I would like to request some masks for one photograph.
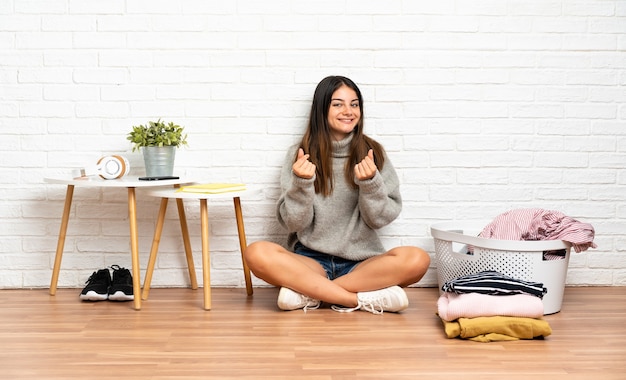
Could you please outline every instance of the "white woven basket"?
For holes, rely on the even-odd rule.
[[[439,223],[431,226],[431,234],[434,238],[439,289],[447,281],[463,276],[489,270],[497,271],[511,277],[523,280],[543,283],[547,290],[546,294],[543,298],[544,314],[552,314],[560,311],[561,309],[571,245],[565,241],[559,240],[525,241],[489,239],[477,236],[489,222],[468,221],[466,222],[449,222]],[[548,251],[564,251],[564,256],[545,258]],[[471,254],[469,247],[473,247]]]

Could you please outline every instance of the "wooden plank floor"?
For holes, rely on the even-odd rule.
[[[213,289],[213,310],[202,311],[202,292],[188,289],[153,289],[141,311],[132,310],[132,303],[99,302],[90,304],[78,300],[79,289],[59,289],[56,296],[50,296],[46,289],[28,290],[0,290],[0,378],[5,379],[291,379],[414,379],[420,377],[430,379],[626,379],[626,287],[567,287],[561,312],[545,317],[554,333],[544,340],[482,343],[445,338],[440,320],[435,315],[438,294],[435,288],[413,288],[407,290],[411,304],[404,313],[376,315],[365,312],[341,314],[326,308],[320,310],[283,312],[275,307],[277,289],[257,288],[253,297],[246,297],[244,289]]]

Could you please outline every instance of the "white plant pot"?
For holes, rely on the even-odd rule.
[[[142,147],[144,161],[146,172],[146,176],[152,177],[161,176],[172,176],[174,167],[176,148],[175,146],[168,146],[158,147]]]

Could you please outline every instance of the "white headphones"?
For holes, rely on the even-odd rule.
[[[128,160],[124,157],[119,155],[111,155],[109,156],[104,156],[99,159],[96,165],[96,169],[101,178],[106,179],[117,179],[121,178],[129,173],[130,169],[130,165]]]

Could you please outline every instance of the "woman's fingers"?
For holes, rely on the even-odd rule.
[[[295,163],[293,164],[292,169],[293,173],[297,176],[305,179],[309,179],[314,176],[316,167],[313,163],[309,161],[309,155],[304,153],[303,149],[301,147],[298,151],[297,159]]]
[[[374,161],[373,149],[370,149],[366,157],[357,164],[356,164],[354,169],[355,177],[359,180],[365,180],[373,178],[377,170],[377,167]]]

